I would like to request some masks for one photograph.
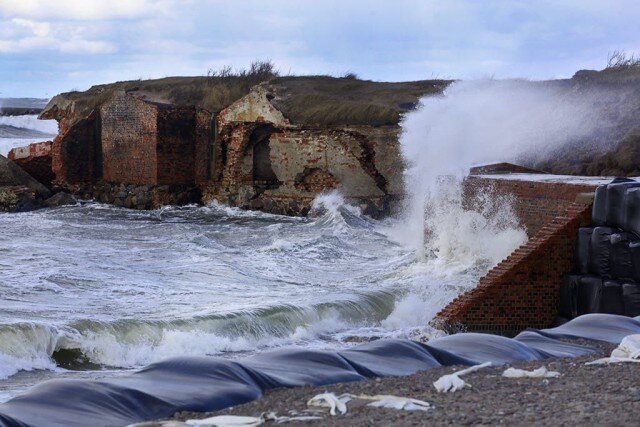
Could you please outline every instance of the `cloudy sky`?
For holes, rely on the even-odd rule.
[[[571,76],[578,69],[604,67],[609,51],[640,52],[640,2],[636,0],[529,0],[387,0],[268,0],[0,0],[0,96],[51,96],[62,91],[85,89],[94,84],[127,79],[152,78],[173,75],[204,75],[208,69],[229,65],[235,68],[247,66],[254,59],[272,59],[283,73],[341,75],[350,70],[367,79],[394,81],[429,78],[523,77],[537,79]]]

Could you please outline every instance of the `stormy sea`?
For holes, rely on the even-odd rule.
[[[429,321],[453,298],[476,285],[478,278],[527,239],[513,211],[511,200],[486,194],[473,204],[481,209],[465,210],[460,180],[472,164],[499,159],[502,153],[530,149],[539,138],[543,121],[547,145],[575,131],[570,120],[551,120],[563,111],[557,103],[549,109],[548,94],[543,99],[498,83],[481,83],[452,85],[446,97],[424,98],[422,107],[403,120],[402,151],[409,164],[406,173],[407,195],[404,207],[394,216],[380,221],[366,216],[335,191],[318,196],[308,217],[296,218],[246,211],[219,205],[167,207],[151,211],[130,210],[88,201],[71,206],[0,216],[0,296],[0,401],[5,401],[47,378],[101,378],[125,374],[152,362],[174,356],[207,355],[236,358],[277,348],[342,348],[376,338],[397,337],[426,340],[440,333],[429,326]],[[34,116],[0,117],[0,153],[56,131],[47,123],[36,122]],[[487,131],[486,122],[501,123],[520,132],[506,132],[496,124]],[[460,133],[458,117],[473,118],[466,125],[468,132]],[[571,103],[564,117],[579,117]],[[531,110],[536,111],[538,120],[530,120]],[[482,111],[482,118],[469,112]]]

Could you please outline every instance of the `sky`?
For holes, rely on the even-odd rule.
[[[396,81],[441,78],[469,79],[486,77],[543,79],[569,77],[580,69],[601,69],[606,65],[608,53],[617,50],[640,54],[640,0],[482,0],[286,0],[233,0],[0,0],[0,97],[50,97],[60,92],[86,89],[92,85],[122,80],[155,78],[177,75],[205,75],[207,71],[229,65],[236,69],[246,67],[254,60],[272,60],[283,74],[328,74],[338,76],[352,71],[362,78],[381,81]]]

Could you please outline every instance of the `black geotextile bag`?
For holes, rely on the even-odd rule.
[[[600,301],[600,307],[599,312],[604,313],[622,315],[624,314],[623,294],[621,282],[611,280],[603,281],[602,291]]]
[[[589,255],[589,273],[606,278],[611,277],[611,234],[613,234],[612,228],[608,227],[596,227],[591,235]]]
[[[581,276],[580,280],[577,287],[577,314],[580,315],[591,313],[597,313],[600,308],[600,304],[602,289],[602,280],[600,277],[592,276]]]
[[[596,188],[593,207],[592,212],[592,222],[598,226],[602,226],[606,224],[607,218],[607,188],[609,184],[601,185]],[[610,184],[616,184],[621,183],[628,182],[632,183],[636,181],[626,178],[615,178]]]
[[[625,208],[625,197],[627,190],[636,187],[640,187],[640,183],[633,181],[627,182],[614,183],[607,185],[606,208],[606,224],[612,227],[623,228],[624,226]]]
[[[578,268],[579,273],[585,275],[589,273],[589,252],[591,236],[593,232],[594,228],[592,227],[581,227],[578,231],[578,235],[576,251],[576,261]]]
[[[611,235],[611,256],[610,260],[611,270],[611,276],[618,279],[632,280],[634,276],[634,269],[632,259],[632,254],[630,248],[631,242],[638,240],[632,233],[622,232],[618,232]]]
[[[559,306],[559,314],[570,319],[577,316],[577,288],[578,288],[581,276],[579,275],[566,275],[560,285]]]
[[[633,317],[640,316],[640,284],[634,283],[626,283],[622,285],[622,289],[624,306],[624,315]]]
[[[605,225],[606,221],[606,207],[607,185],[601,185],[596,188],[593,206],[592,211],[592,221],[595,225],[600,226]]]
[[[633,272],[632,277],[636,282],[640,282],[640,242],[631,242],[629,245],[629,249],[631,257],[632,263]]]
[[[640,237],[640,188],[634,187],[627,189],[625,197],[625,203],[624,226],[622,227],[625,231],[634,233]]]

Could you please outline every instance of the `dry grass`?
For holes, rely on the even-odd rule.
[[[144,94],[147,99],[168,102],[183,106],[195,106],[216,113],[248,93],[252,86],[265,82],[274,86],[277,98],[272,102],[294,123],[313,125],[390,125],[398,123],[402,114],[416,107],[421,96],[440,93],[451,81],[435,80],[398,83],[378,82],[359,80],[352,73],[341,78],[325,76],[280,77],[270,62],[253,63],[250,69],[232,72],[228,67],[216,72],[210,71],[207,76],[191,77],[168,77],[164,79],[124,81],[111,84],[94,86],[85,92],[71,92],[64,95],[76,101],[77,109],[85,116],[113,96],[116,91]]]
[[[282,77],[273,79],[272,84],[277,96],[273,102],[293,123],[302,124],[331,125],[371,125],[376,126],[397,124],[402,114],[414,109],[419,103],[420,98],[427,95],[440,94],[451,81],[435,80],[395,83],[359,80],[351,76],[340,78],[324,76],[302,76],[300,77]]]

